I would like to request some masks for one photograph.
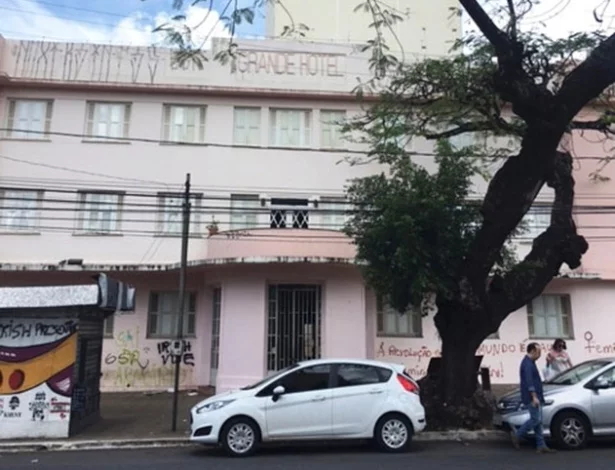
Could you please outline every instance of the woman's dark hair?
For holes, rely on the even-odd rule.
[[[555,340],[552,347],[553,349],[557,349],[559,345],[560,347],[561,345],[562,349],[566,349],[566,343],[563,339],[559,338]]]

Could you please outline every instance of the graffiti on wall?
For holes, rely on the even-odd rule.
[[[77,323],[71,320],[59,319],[1,319],[0,324],[0,421],[0,438],[9,437],[28,437],[42,433],[41,428],[45,428],[44,434],[61,437],[68,436],[69,414],[73,384],[73,372],[76,358],[77,342]]]
[[[193,369],[196,364],[191,341],[183,340],[183,353],[179,357],[172,354],[172,341],[163,341],[155,342],[142,339],[142,333],[138,326],[133,329],[127,329],[117,332],[112,339],[105,344],[105,352],[103,356],[102,385],[103,390],[140,389],[151,389],[169,387],[173,385],[175,369],[175,364],[179,361],[181,366],[180,373],[180,385],[185,386],[193,384]]]
[[[192,346],[190,341],[183,340],[182,355],[173,355],[171,348],[172,341],[162,341],[157,344],[157,350],[163,365],[180,363],[180,364],[188,366],[194,366],[194,355],[192,352]]]
[[[519,342],[511,342],[496,340],[487,340],[478,348],[476,355],[483,356],[483,365],[490,368],[491,379],[502,382],[517,382],[517,378],[519,362],[527,347],[530,342],[537,342],[545,352],[552,347],[552,341],[536,341],[527,339]],[[439,347],[433,347],[413,341],[413,346],[401,346],[388,340],[379,340],[376,346],[376,356],[388,360],[400,361],[407,365],[409,373],[416,377],[422,377],[426,375],[430,359],[442,356]],[[585,331],[584,336],[583,352],[590,357],[615,354],[615,343],[605,344],[594,339],[594,334],[590,331]],[[585,359],[579,358],[578,362]]]

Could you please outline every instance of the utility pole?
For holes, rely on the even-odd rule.
[[[175,356],[175,367],[172,418],[172,432],[176,432],[177,428],[179,383],[181,363],[184,351],[183,331],[186,296],[186,280],[187,262],[188,246],[190,231],[190,214],[191,210],[190,197],[190,173],[186,174],[185,188],[182,209],[182,225],[181,248],[179,291],[177,334],[176,340],[179,350],[174,352],[180,355]]]

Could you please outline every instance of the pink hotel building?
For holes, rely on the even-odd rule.
[[[187,349],[182,359],[181,387],[214,386],[220,391],[247,384],[297,359],[317,357],[368,357],[407,363],[417,377],[424,374],[430,357],[438,355],[439,343],[431,317],[399,316],[380,304],[361,279],[353,245],[339,230],[344,222],[344,186],[348,179],[380,170],[373,165],[350,166],[340,162],[349,151],[361,151],[361,145],[342,141],[334,121],[361,111],[350,90],[369,75],[366,57],[350,46],[261,41],[243,43],[244,55],[229,66],[206,61],[203,71],[192,65],[175,66],[168,50],[0,39],[0,117],[3,129],[0,144],[0,286],[45,285],[81,282],[95,272],[106,272],[137,287],[136,311],[117,315],[106,322],[102,363],[104,391],[161,390],[172,386],[172,368],[167,343],[175,334],[180,248],[178,203],[186,173],[191,173],[193,198],[188,278],[189,298],[185,320]],[[507,319],[498,333],[480,348],[495,383],[514,383],[523,346],[532,338],[548,344],[556,337],[567,337],[574,362],[598,355],[615,355],[615,215],[613,182],[593,182],[589,176],[600,162],[585,157],[577,162],[577,223],[592,245],[580,268],[555,280],[545,294]],[[602,156],[604,147],[586,136],[575,136],[575,151],[582,156]],[[531,231],[540,231],[546,219],[539,211],[530,215]],[[430,152],[428,143],[414,142],[414,150]],[[517,242],[521,256],[529,248],[526,239]],[[485,184],[477,180],[476,193],[484,192]],[[605,177],[614,171],[612,163],[603,170]],[[418,156],[429,166],[433,159]]]

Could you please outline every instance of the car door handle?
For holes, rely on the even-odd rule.
[[[325,400],[327,398],[324,396],[320,396],[313,398],[312,401],[315,402],[320,402]]]
[[[383,393],[383,390],[378,390],[378,389],[376,390],[372,390],[368,393],[375,395],[375,394],[379,394]]]

